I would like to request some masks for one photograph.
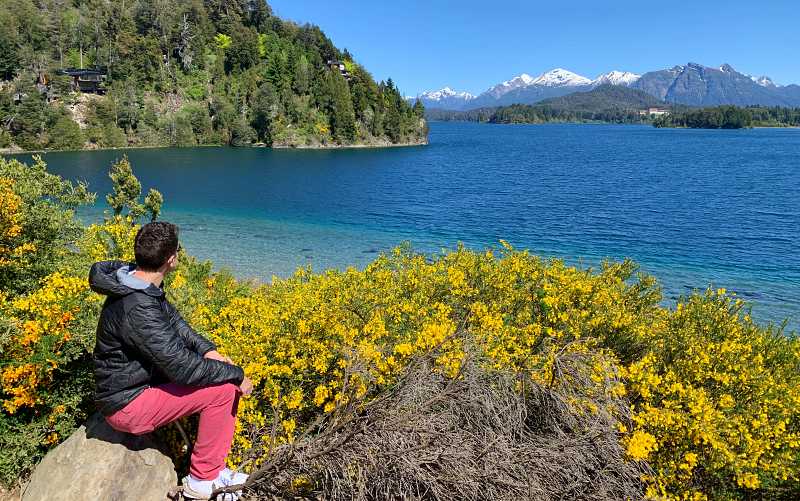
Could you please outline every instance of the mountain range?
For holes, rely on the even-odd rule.
[[[425,92],[408,100],[412,101],[419,98],[428,109],[465,110],[521,104],[533,104],[548,99],[567,95],[576,92],[585,92],[606,84],[622,86],[643,91],[668,103],[696,106],[714,106],[728,104],[743,106],[751,105],[800,107],[800,85],[780,86],[765,76],[756,77],[738,72],[727,63],[717,68],[704,66],[696,63],[690,63],[667,69],[649,72],[642,75],[628,72],[612,71],[591,79],[561,68],[554,69],[535,77],[523,74],[494,86],[477,96],[464,92],[457,92],[449,87],[433,92]]]

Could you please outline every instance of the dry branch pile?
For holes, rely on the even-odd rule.
[[[428,499],[451,500],[476,499],[572,499],[605,500],[640,499],[642,495],[641,475],[647,473],[646,466],[626,460],[618,439],[614,414],[625,415],[624,401],[597,401],[598,412],[577,412],[569,402],[581,389],[584,360],[575,355],[556,360],[558,376],[549,388],[521,383],[523,379],[487,370],[473,358],[464,362],[459,378],[447,379],[433,370],[432,356],[417,360],[391,390],[366,404],[356,401],[340,409],[293,444],[280,446],[271,452],[265,465],[252,474],[247,491],[249,499],[315,498],[330,499]]]

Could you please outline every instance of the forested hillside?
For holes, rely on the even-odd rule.
[[[187,146],[202,144],[246,145],[256,143],[279,146],[421,143],[428,137],[421,105],[413,107],[406,103],[391,79],[377,83],[347,50],[339,50],[316,25],[299,26],[276,17],[266,2],[255,0],[155,0],[118,1],[102,0],[0,0],[0,148],[51,149],[164,145]],[[94,92],[75,92],[76,79],[64,70],[93,69],[101,81]]]

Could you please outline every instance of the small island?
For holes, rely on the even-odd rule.
[[[141,2],[133,6],[87,12],[69,3],[64,9],[37,9],[33,2],[0,5],[4,27],[0,36],[0,152],[54,150],[207,145],[298,147],[375,147],[426,144],[428,132],[421,103],[407,104],[392,79],[378,82],[347,50],[340,50],[317,26],[296,24],[276,17],[265,2],[253,2],[250,9],[242,3],[185,3],[172,0],[165,3]]]

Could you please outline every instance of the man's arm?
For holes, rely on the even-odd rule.
[[[169,313],[171,323],[176,332],[181,336],[188,348],[202,356],[206,355],[209,352],[217,350],[214,343],[194,331],[175,308],[171,304],[166,302]]]
[[[237,366],[204,357],[187,345],[183,336],[178,334],[158,304],[143,304],[135,307],[129,312],[128,317],[131,327],[132,337],[129,341],[156,367],[172,382],[192,386],[204,386],[229,382],[240,385],[244,379],[244,371]]]

